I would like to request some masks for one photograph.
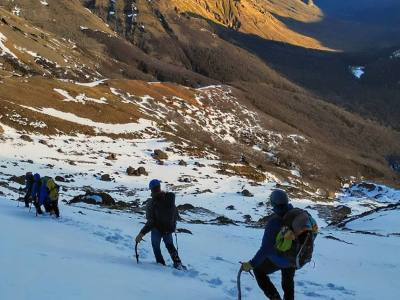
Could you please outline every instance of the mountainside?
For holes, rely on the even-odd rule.
[[[251,258],[260,246],[266,217],[271,213],[271,206],[266,200],[271,192],[279,186],[273,176],[261,185],[219,169],[218,162],[214,157],[194,158],[173,147],[173,143],[164,140],[143,137],[133,140],[117,139],[102,136],[89,138],[83,135],[73,136],[61,134],[50,139],[44,135],[37,134],[21,140],[19,132],[4,125],[5,132],[0,138],[0,227],[4,229],[0,251],[0,263],[6,275],[0,282],[0,298],[22,300],[41,298],[45,300],[98,299],[155,299],[165,297],[182,300],[197,299],[237,299],[236,276],[240,265],[238,261]],[[366,182],[345,187],[331,203],[310,201],[310,192],[291,201],[294,206],[307,209],[317,221],[320,228],[312,262],[296,273],[296,299],[305,300],[312,298],[362,300],[384,298],[393,300],[397,295],[397,275],[400,267],[395,250],[400,246],[399,233],[400,191]],[[135,260],[133,238],[143,225],[147,199],[150,192],[146,189],[149,180],[156,176],[163,181],[163,188],[175,193],[180,216],[178,227],[179,253],[188,271],[178,271],[171,268],[171,262],[163,248],[168,267],[155,265],[149,236],[138,246],[139,264]],[[26,169],[55,177],[60,187],[60,220],[47,215],[35,216],[34,208],[24,208],[21,189]],[[252,277],[242,273],[243,298],[255,300],[264,297]],[[155,149],[165,149],[166,157],[161,165],[152,155]],[[128,173],[127,166],[145,168],[141,175]],[[271,280],[279,287],[280,277],[278,272]],[[43,281],[52,283],[44,288]]]
[[[1,1],[1,77],[0,92],[2,123],[27,132],[105,134],[116,137],[137,137],[146,132],[155,136],[163,136],[178,143],[188,143],[187,150],[194,145],[202,151],[211,152],[227,162],[239,162],[243,155],[254,170],[268,171],[285,178],[296,169],[301,178],[291,180],[298,192],[323,188],[325,198],[353,175],[398,184],[398,177],[388,161],[400,154],[399,133],[327,103],[333,102],[379,121],[390,110],[386,123],[397,127],[396,82],[384,94],[394,103],[374,111],[380,100],[366,101],[360,96],[365,92],[364,78],[360,81],[354,78],[349,69],[349,58],[323,47],[280,22],[278,16],[304,23],[316,23],[322,16],[319,7],[299,1],[211,1],[87,1]],[[126,126],[132,130],[99,130],[99,123]],[[377,84],[366,97],[372,97],[382,90],[379,80]],[[141,123],[140,131],[131,126],[135,122]],[[333,75],[327,84],[325,73]]]
[[[354,300],[397,299],[397,282],[400,266],[396,251],[400,244],[400,53],[398,1],[386,0],[213,0],[0,0],[0,226],[2,230],[0,252],[0,300],[174,299],[229,300],[238,298],[238,262],[250,260],[260,247],[264,229],[273,213],[270,194],[278,189],[286,191],[291,204],[310,213],[319,225],[312,262],[295,273],[295,299],[337,299]],[[152,179],[159,179],[164,191],[174,193],[177,213],[168,205],[171,220],[177,218],[178,224],[174,241],[186,270],[174,270],[163,246],[166,267],[155,264],[149,235],[135,248],[135,237],[146,221],[151,193],[148,188]],[[28,171],[53,178],[58,187],[60,216],[47,211],[36,214],[37,204],[26,203]],[[242,271],[241,284],[244,299],[261,299],[264,295],[253,279]],[[270,276],[281,294],[281,273]],[[52,196],[57,192],[47,185]]]

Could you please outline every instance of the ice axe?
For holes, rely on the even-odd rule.
[[[237,284],[238,296],[238,300],[242,300],[242,296],[241,283],[241,275],[243,271],[243,270],[242,266],[241,266],[238,273],[237,278]],[[254,278],[254,276],[252,272],[251,271],[247,272]],[[240,263],[242,264],[241,261]]]
[[[137,264],[139,264],[139,260],[138,247],[139,243],[137,242],[136,241],[135,248],[135,253]]]

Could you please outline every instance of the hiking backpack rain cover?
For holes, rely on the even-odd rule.
[[[276,238],[275,246],[278,252],[288,259],[296,269],[300,269],[309,262],[311,262],[314,249],[314,242],[318,233],[318,227],[314,218],[306,211],[298,208],[294,208],[287,213],[283,218],[283,225]]]

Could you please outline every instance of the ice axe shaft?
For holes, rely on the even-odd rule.
[[[241,275],[243,271],[242,266],[241,266],[238,273],[237,278],[237,284],[238,296],[238,300],[242,300],[242,296],[241,283]],[[247,272],[254,278],[254,273],[253,275],[252,271]]]
[[[138,248],[138,244],[140,243],[136,242],[135,247],[135,253],[137,264],[139,264],[139,259]]]
[[[242,300],[241,284],[241,275],[243,271],[241,266],[237,276],[237,284],[238,296],[238,300]]]

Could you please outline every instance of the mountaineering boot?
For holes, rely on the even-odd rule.
[[[175,269],[184,271],[187,270],[187,267],[185,266],[180,262],[174,262],[174,265],[173,265]]]
[[[165,260],[163,259],[157,258],[157,264],[159,264],[165,266],[166,266]]]

